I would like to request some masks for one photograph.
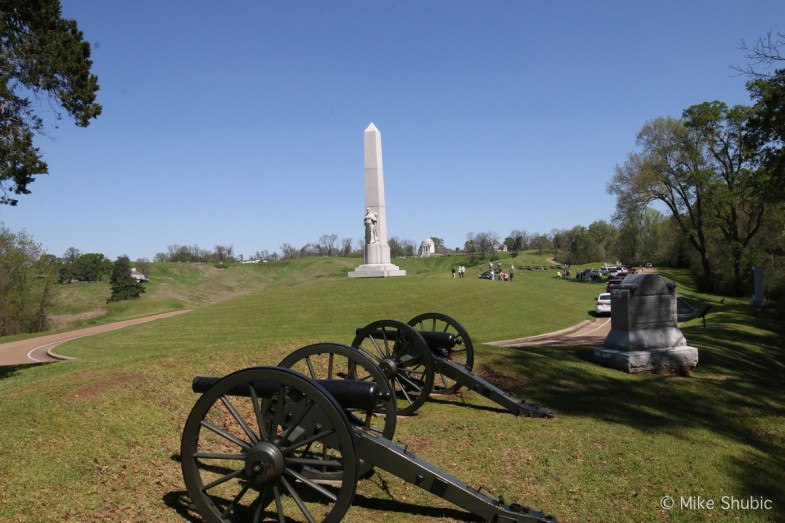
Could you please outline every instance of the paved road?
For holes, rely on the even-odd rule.
[[[610,317],[600,318],[593,322],[586,321],[573,327],[557,332],[524,338],[520,338],[511,340],[505,340],[487,343],[489,345],[507,347],[548,346],[565,346],[594,345],[601,346],[610,331],[611,325]]]
[[[52,349],[58,345],[74,339],[156,320],[190,312],[190,310],[182,310],[143,317],[56,334],[0,344],[0,365],[10,365],[52,362],[70,358],[59,356],[52,356]]]

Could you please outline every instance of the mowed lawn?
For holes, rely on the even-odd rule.
[[[700,521],[707,520],[782,521],[785,517],[785,364],[782,314],[771,310],[751,311],[744,300],[728,300],[709,315],[707,329],[696,319],[682,327],[689,343],[700,349],[700,364],[691,376],[632,376],[593,365],[590,348],[494,348],[481,343],[557,330],[592,318],[593,300],[605,285],[557,281],[553,271],[520,271],[512,284],[477,279],[483,267],[468,268],[466,280],[450,278],[450,260],[402,260],[407,278],[351,280],[344,275],[357,260],[314,260],[258,268],[263,285],[250,293],[199,308],[186,315],[82,339],[60,346],[57,351],[79,360],[39,366],[0,367],[0,521],[198,521],[185,494],[177,458],[183,424],[196,398],[189,386],[194,375],[222,375],[246,366],[275,364],[292,350],[317,341],[351,342],[356,328],[382,318],[408,319],[421,312],[436,311],[454,316],[466,327],[476,344],[475,370],[518,395],[557,412],[556,420],[517,418],[471,392],[427,402],[414,417],[399,420],[395,438],[417,454],[471,484],[559,517],[559,521]],[[346,521],[470,521],[472,516],[383,471],[360,484]],[[723,496],[728,501],[770,500],[771,510],[722,510]],[[699,497],[715,501],[715,509],[680,509],[678,503]],[[719,302],[719,297],[696,295],[686,281],[677,288],[699,303]],[[669,512],[659,507],[664,495],[675,499],[677,507]]]

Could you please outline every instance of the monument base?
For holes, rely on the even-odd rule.
[[[754,307],[764,307],[768,304],[766,298],[763,298],[754,296],[750,299],[749,304]]]
[[[354,271],[348,273],[348,278],[373,278],[384,277],[405,276],[407,271],[401,270],[398,266],[391,264],[365,264],[356,267]]]
[[[593,357],[594,361],[600,365],[630,373],[659,372],[663,371],[681,373],[689,372],[698,364],[698,348],[683,346],[664,348],[632,351],[625,351],[607,348],[598,348],[594,350]]]

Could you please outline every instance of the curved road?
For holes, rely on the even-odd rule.
[[[602,345],[611,328],[611,317],[599,318],[595,321],[585,321],[575,326],[559,331],[551,333],[523,338],[486,343],[486,345],[509,347],[550,346],[555,346]]]
[[[87,336],[156,320],[190,312],[190,310],[180,310],[160,314],[131,319],[88,328],[0,344],[0,366],[49,362],[53,362],[70,358],[56,355],[51,352],[53,348],[68,341]]]
[[[63,343],[79,338],[186,313],[191,310],[180,310],[92,327],[67,332],[0,344],[0,366],[52,362],[70,358],[51,353],[53,348]],[[508,347],[601,345],[610,330],[611,323],[609,317],[592,322],[587,321],[570,328],[555,332],[541,335],[486,343],[488,345]]]

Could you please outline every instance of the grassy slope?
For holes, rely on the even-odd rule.
[[[585,319],[601,286],[554,280],[552,272],[526,271],[512,284],[477,280],[478,269],[470,269],[464,281],[449,277],[450,259],[400,261],[410,277],[382,280],[348,280],[344,274],[357,260],[311,259],[258,268],[265,290],[203,307],[187,315],[72,342],[59,350],[81,360],[50,365],[0,368],[0,417],[14,421],[0,427],[0,519],[5,521],[78,520],[182,521],[191,515],[176,459],[182,426],[195,399],[188,387],[194,374],[220,375],[244,366],[276,363],[293,349],[314,341],[350,342],[355,328],[382,317],[407,318],[433,309],[453,315],[467,327],[477,346],[476,369],[530,400],[557,411],[559,418],[549,421],[517,418],[499,411],[474,393],[428,402],[414,418],[401,420],[396,436],[418,454],[475,485],[484,485],[512,500],[556,514],[563,521],[708,520],[728,517],[721,510],[666,513],[657,508],[661,496],[759,496],[773,499],[777,510],[729,514],[748,520],[782,520],[785,478],[785,405],[781,375],[784,368],[782,323],[772,311],[751,312],[742,302],[731,301],[709,316],[709,328],[703,331],[697,319],[683,328],[688,341],[700,349],[701,364],[691,377],[631,376],[592,365],[590,349],[555,348],[518,350],[478,346],[481,342],[555,330]],[[466,514],[385,473],[360,483],[355,504],[346,517],[351,521],[461,520]],[[679,290],[697,300],[718,301],[680,285]]]

